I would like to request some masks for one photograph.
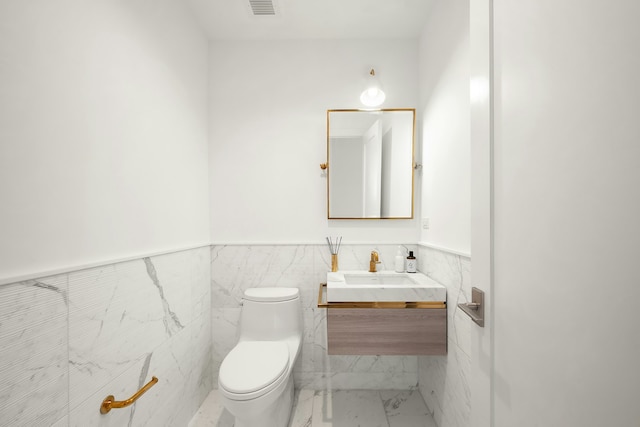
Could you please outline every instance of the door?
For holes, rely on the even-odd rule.
[[[484,330],[474,327],[471,427],[490,425],[497,427],[640,427],[640,368],[640,337],[637,312],[640,299],[640,224],[640,106],[639,3],[635,0],[598,1],[594,0],[520,0],[493,0],[491,7],[492,63],[493,82],[490,92],[493,99],[489,130],[483,128],[472,107],[472,150],[473,185],[472,278],[487,294],[489,319]],[[474,65],[482,61],[472,58],[472,95]],[[488,132],[492,135],[487,145],[484,137]],[[474,6],[472,1],[472,30],[474,25]]]

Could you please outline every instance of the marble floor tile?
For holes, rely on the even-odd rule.
[[[234,423],[234,417],[225,409],[219,396],[218,390],[213,389],[203,402],[199,409],[189,423],[188,427],[233,427]]]
[[[312,427],[313,410],[313,406],[315,391],[307,389],[295,390],[294,403],[292,411],[292,415],[290,420],[289,427]]]
[[[392,391],[385,390],[380,392],[388,422],[390,427],[437,427],[434,420],[431,416],[423,398],[418,390],[409,390],[405,391],[391,390]]]
[[[312,427],[387,427],[389,426],[379,392],[372,390],[336,390],[332,391],[318,391],[314,397]]]
[[[437,427],[428,411],[419,390],[348,390],[316,391],[308,389],[296,390],[289,427]],[[224,409],[217,390],[213,390],[205,400],[199,410],[189,423],[189,427],[233,427],[234,417]]]

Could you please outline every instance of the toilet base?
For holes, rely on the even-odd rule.
[[[250,416],[246,418],[241,415],[236,417],[234,427],[287,427],[291,414],[293,403],[294,390],[293,375],[291,374],[288,379],[287,384],[281,395],[273,404],[266,408],[258,414],[242,414]]]

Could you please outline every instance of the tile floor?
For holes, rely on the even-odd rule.
[[[437,427],[426,406],[419,390],[400,391],[396,390],[365,390],[319,391],[302,389],[295,392],[293,411],[289,427]],[[233,416],[224,409],[219,399],[217,390],[213,390],[204,401],[199,410],[190,422],[189,427],[232,427],[234,422]]]

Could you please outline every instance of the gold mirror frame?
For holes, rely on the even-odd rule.
[[[327,123],[326,127],[327,143],[327,163],[322,163],[320,168],[327,171],[327,218],[333,220],[363,220],[398,219],[413,219],[414,215],[415,185],[415,170],[418,166],[415,160],[416,117],[416,110],[413,108],[396,108],[394,109],[335,109],[327,110]],[[331,136],[330,131],[331,127],[330,122],[330,114],[333,113],[352,113],[356,112],[367,113],[402,112],[412,112],[411,145],[411,158],[407,165],[410,169],[411,173],[410,216],[390,216],[364,217],[348,216],[344,217],[340,216],[331,217],[331,208],[330,183],[331,175],[330,154]]]

